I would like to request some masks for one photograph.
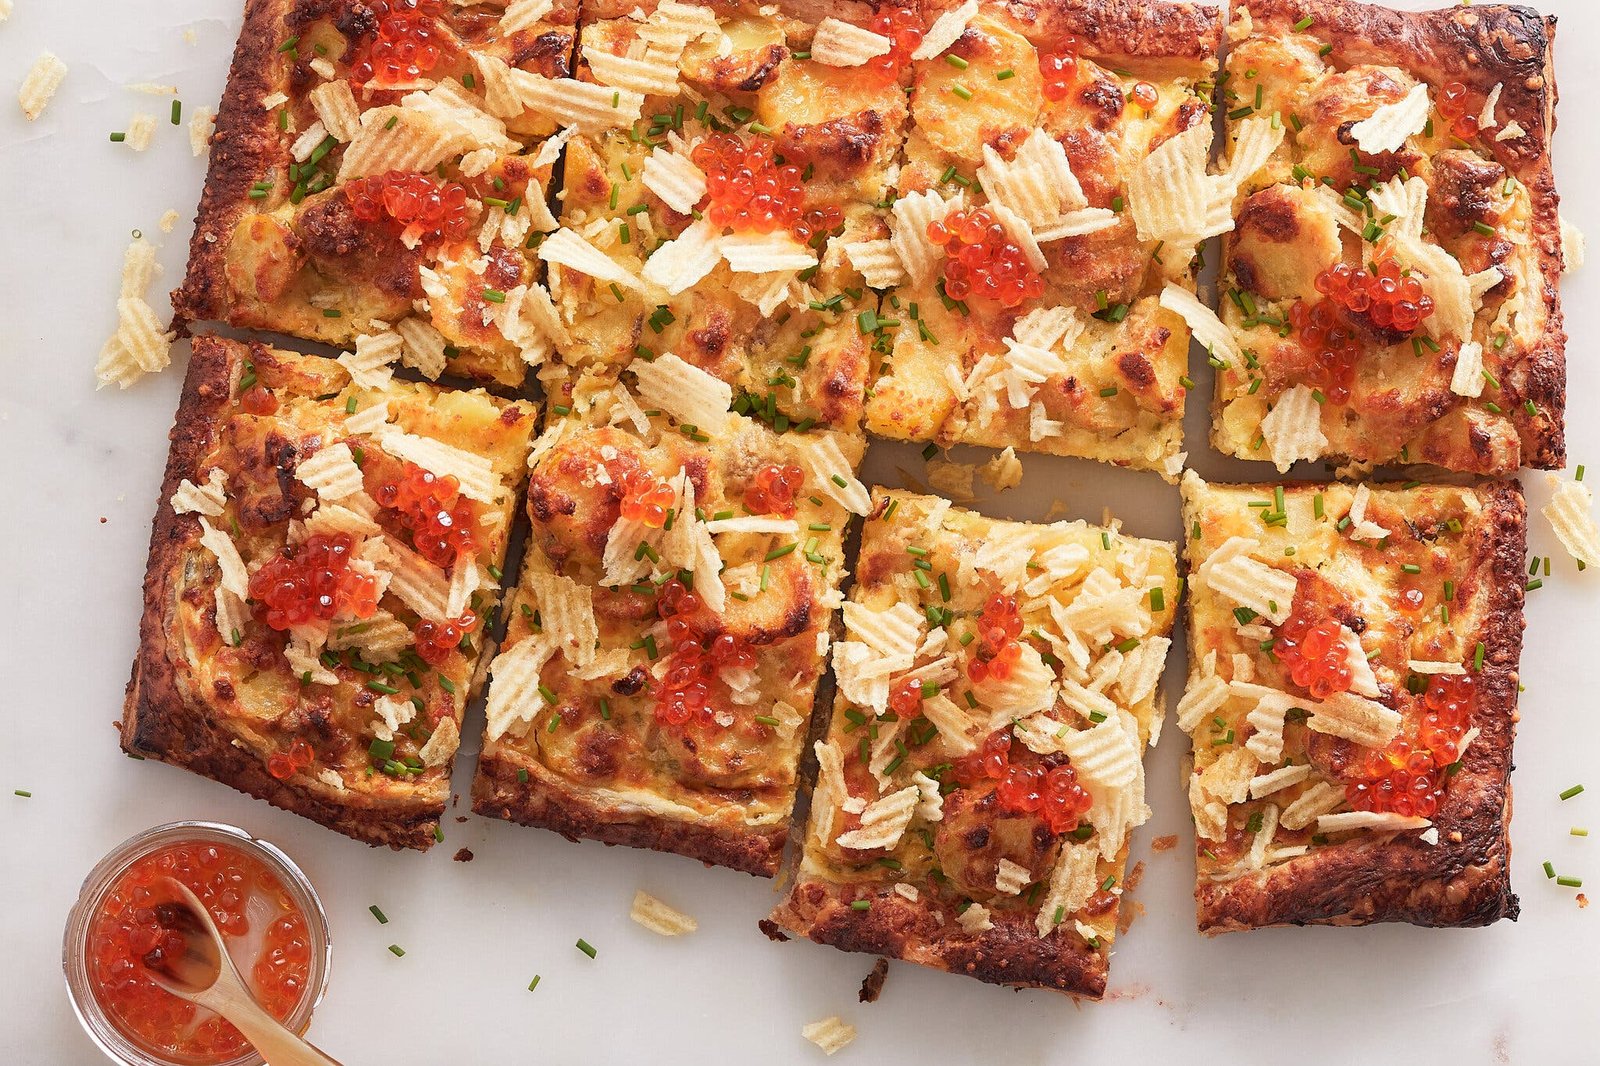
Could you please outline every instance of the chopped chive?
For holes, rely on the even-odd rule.
[[[531,992],[535,990],[542,979],[540,975],[535,975],[527,987],[527,990]]]
[[[182,103],[178,100],[173,100],[171,106],[170,119],[172,125],[181,125]]]
[[[390,953],[397,957],[402,957],[406,954],[405,950],[396,944],[391,944],[388,948]]]
[[[1556,877],[1552,862],[1547,861],[1541,864],[1547,878],[1552,878]]]
[[[1582,887],[1583,882],[1580,878],[1565,876],[1560,876],[1555,879],[1557,884],[1564,887],[1568,887],[1577,888]]]
[[[851,909],[858,911],[865,911],[870,909],[871,905],[871,900],[856,900],[851,903]]]
[[[388,924],[388,918],[378,906],[375,904],[369,906],[369,910],[377,921],[381,924]]]
[[[593,960],[597,955],[597,950],[585,940],[581,938],[577,940],[575,946],[586,955]]]
[[[1570,799],[1580,794],[1584,791],[1584,786],[1580,784],[1570,787],[1559,794],[1559,798],[1562,800]]]

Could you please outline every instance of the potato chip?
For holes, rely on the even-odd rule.
[[[537,611],[541,630],[557,642],[568,661],[579,667],[585,666],[594,659],[600,634],[593,607],[592,588],[564,576],[534,572],[526,575],[525,583],[533,598],[533,609]]]
[[[630,909],[630,918],[636,923],[651,931],[663,936],[678,936],[697,931],[698,924],[695,919],[641,890],[637,890]]]
[[[1169,138],[1139,161],[1127,181],[1127,203],[1140,240],[1188,244],[1232,229],[1231,206],[1232,182],[1220,187],[1217,179],[1207,174],[1206,166],[1212,142],[1212,127],[1208,121]]]
[[[321,120],[317,119],[295,139],[290,148],[290,155],[296,162],[303,163],[308,160],[329,134]]]
[[[375,335],[357,335],[354,351],[341,353],[335,360],[349,373],[352,382],[360,388],[379,389],[386,387],[392,378],[394,364],[403,354],[404,346],[401,336],[392,330]]]
[[[174,335],[164,329],[149,304],[139,296],[118,299],[118,327],[115,338],[143,372],[152,373],[162,370],[170,364],[170,351]]]
[[[488,742],[494,742],[508,734],[518,738],[525,734],[534,717],[547,705],[541,692],[542,684],[541,672],[556,650],[552,641],[535,637],[520,641],[497,655],[490,666],[490,681],[485,708],[485,737]]]
[[[1249,793],[1251,798],[1258,799],[1275,793],[1307,779],[1312,771],[1311,765],[1302,763],[1278,768],[1267,773],[1252,778],[1249,784]]]
[[[992,202],[1000,203],[1023,218],[1034,228],[1055,224],[1065,212],[1086,208],[1088,204],[1080,184],[1072,171],[1063,146],[1048,132],[1036,128],[1018,148],[1013,159],[1008,161],[994,148],[986,143],[983,147],[983,162],[977,173],[979,182]]]
[[[1200,301],[1190,290],[1168,282],[1159,296],[1159,306],[1180,316],[1188,326],[1192,335],[1210,355],[1228,365],[1236,363],[1240,358],[1231,330],[1217,317],[1216,313]]]
[[[546,116],[562,125],[576,127],[586,133],[600,133],[608,129],[625,128],[640,118],[645,98],[638,92],[569,78],[549,79],[533,73],[513,68],[511,74],[525,108]]]
[[[538,257],[547,263],[561,266],[587,275],[600,282],[613,283],[635,290],[642,288],[641,281],[626,268],[595,247],[572,229],[559,229],[544,240],[537,249]]]
[[[405,365],[417,370],[430,380],[439,377],[446,368],[446,354],[447,342],[443,334],[428,321],[418,317],[408,317],[395,324],[394,333],[402,342],[401,360]]]
[[[1371,699],[1347,691],[1333,694],[1327,700],[1307,703],[1312,713],[1307,722],[1308,727],[1315,731],[1344,738],[1367,747],[1380,748],[1398,735],[1403,721],[1399,712]]]
[[[656,146],[645,160],[641,175],[641,182],[667,206],[679,214],[689,214],[706,194],[706,174],[688,158],[687,150],[680,152],[664,146]]]
[[[1033,235],[1031,227],[1026,220],[1001,203],[993,202],[989,204],[990,212],[1000,224],[1014,243],[1020,248],[1034,269],[1041,272],[1045,270],[1048,264],[1044,255]]]
[[[477,67],[479,79],[484,95],[484,108],[493,116],[506,120],[520,117],[526,109],[511,72],[512,68],[505,60],[485,52],[472,52],[472,57]]]
[[[1161,636],[1151,636],[1146,638],[1135,648],[1125,654],[1122,667],[1117,680],[1117,686],[1125,706],[1137,706],[1153,694],[1164,671],[1171,642],[1169,638]]]
[[[840,835],[836,841],[841,847],[854,850],[892,849],[898,844],[920,801],[920,790],[914,785],[909,785],[870,803],[861,814],[859,828]]]
[[[1297,582],[1292,574],[1244,555],[1239,555],[1209,567],[1204,574],[1195,574],[1201,583],[1212,591],[1240,606],[1251,610],[1274,625],[1280,625],[1289,617],[1297,590]]]
[[[449,579],[443,570],[391,536],[385,535],[382,542],[387,550],[386,567],[391,576],[388,590],[412,611],[423,618],[438,619],[448,618]]]
[[[373,735],[382,740],[389,741],[394,739],[394,734],[414,719],[417,712],[416,706],[408,699],[401,699],[388,695],[381,695],[374,701],[372,709],[377,714],[377,720],[372,723]]]
[[[948,200],[935,191],[927,190],[906,195],[896,199],[892,207],[893,220],[890,242],[908,276],[916,283],[926,280],[944,254],[944,248],[934,242],[927,234],[928,223],[944,218],[949,212],[964,205],[964,197],[959,191]]]
[[[1325,781],[1319,781],[1302,792],[1280,815],[1280,825],[1291,830],[1300,830],[1315,822],[1321,816],[1331,812],[1344,805],[1346,797],[1344,788]]]
[[[374,108],[362,114],[360,128],[347,147],[342,158],[338,175],[339,182],[395,171],[428,171],[473,146],[470,136],[464,130],[444,124],[434,114],[412,107],[387,105]]]
[[[619,88],[647,95],[676,96],[678,92],[678,54],[648,46],[641,57],[615,55],[601,46],[585,45],[582,49],[582,54],[596,80],[608,87]]]
[[[1401,831],[1426,828],[1433,823],[1425,817],[1404,815],[1391,811],[1353,811],[1322,815],[1317,818],[1317,829],[1320,834],[1365,829],[1381,832]]]
[[[379,443],[383,450],[396,458],[412,462],[439,477],[452,477],[457,480],[461,494],[483,503],[495,503],[503,496],[505,488],[489,459],[428,437],[409,434],[390,427],[379,436]]]
[[[435,768],[446,765],[452,761],[459,747],[460,737],[458,725],[453,717],[445,717],[440,720],[418,753],[418,758],[426,768]]]
[[[323,83],[310,90],[307,96],[325,131],[341,143],[351,142],[359,135],[361,128],[360,110],[351,87],[348,81],[338,80]]]
[[[1571,557],[1578,561],[1581,566],[1600,566],[1600,531],[1592,514],[1593,498],[1591,490],[1582,482],[1575,480],[1562,480],[1553,473],[1546,476],[1552,493],[1549,501],[1541,510],[1559,541]]]
[[[1077,771],[1079,779],[1091,791],[1121,788],[1131,783],[1138,772],[1140,754],[1135,744],[1130,744],[1113,707],[1113,712],[1107,719],[1088,729],[1069,731],[1062,739],[1062,745]]]
[[[1048,888],[1035,918],[1035,928],[1040,937],[1048,936],[1063,923],[1067,917],[1079,911],[1099,887],[1098,864],[1098,849],[1090,844],[1067,841],[1062,848],[1052,872]]]
[[[839,68],[861,66],[871,59],[889,53],[894,45],[889,38],[830,16],[823,18],[816,28],[811,45],[811,61]]]
[[[516,33],[535,29],[541,21],[549,15],[553,7],[553,0],[510,0],[500,18],[499,31],[502,36],[509,36]]]
[[[211,467],[204,485],[198,485],[186,478],[182,480],[169,501],[175,514],[195,513],[215,518],[225,511],[227,473],[221,466]]]
[[[846,631],[852,638],[860,641],[885,658],[908,663],[903,669],[908,669],[920,644],[926,623],[926,617],[913,606],[904,602],[896,602],[884,611],[875,610],[863,604],[852,601],[842,605],[842,617]]]
[[[1248,714],[1246,721],[1254,731],[1247,741],[1245,747],[1255,758],[1268,765],[1275,764],[1281,759],[1283,750],[1283,733],[1288,711],[1297,704],[1296,700],[1285,693],[1273,692],[1261,696]]]
[[[1012,446],[1008,445],[1002,452],[979,468],[978,476],[996,492],[1006,491],[1019,485],[1023,475],[1023,467]]]
[[[865,515],[871,512],[871,500],[865,486],[855,478],[852,465],[841,449],[838,437],[831,433],[809,433],[787,438],[793,441],[811,485],[853,514]]]
[[[1258,115],[1245,119],[1239,126],[1226,174],[1236,188],[1242,186],[1268,162],[1285,137],[1284,123],[1272,117]]]
[[[890,239],[876,239],[874,240],[843,242],[842,249],[851,266],[860,274],[867,285],[876,289],[888,289],[905,283],[908,277]]]
[[[992,930],[994,926],[991,913],[989,909],[977,903],[970,903],[958,912],[957,921],[964,931],[971,933],[976,933]]]
[[[1247,796],[1249,785],[1259,764],[1254,753],[1245,748],[1232,748],[1222,753],[1199,773],[1201,786],[1208,795],[1227,805],[1242,803]]]
[[[653,360],[637,359],[627,367],[636,376],[638,396],[647,406],[662,409],[681,425],[689,425],[710,430],[723,426],[734,398],[732,386],[671,353],[666,353]]]
[[[691,224],[678,237],[659,246],[646,261],[641,274],[645,281],[664,290],[670,295],[677,295],[692,287],[711,273],[722,259],[719,231],[709,220],[702,219]]]
[[[1353,124],[1349,131],[1361,153],[1374,155],[1398,151],[1410,137],[1423,132],[1432,109],[1427,83],[1419,82],[1411,88],[1401,100],[1380,106],[1367,118]]]
[[[802,270],[818,265],[815,253],[786,232],[775,231],[767,234],[739,233],[722,236],[718,243],[719,250],[732,271],[743,273],[764,274],[775,271]]]
[[[457,618],[467,610],[473,596],[482,585],[482,574],[474,558],[468,556],[457,560],[451,569],[447,595],[446,618]]]
[[[1559,218],[1563,273],[1570,273],[1582,267],[1586,257],[1586,240],[1582,231],[1563,216]]]
[[[1328,439],[1321,429],[1322,406],[1315,398],[1312,390],[1300,383],[1280,394],[1272,410],[1261,420],[1261,433],[1272,461],[1280,472],[1287,472],[1295,461],[1318,459],[1328,446]]]
[[[25,77],[18,90],[18,101],[24,115],[30,121],[37,120],[60,87],[68,71],[66,64],[53,54],[47,51],[41,54]]]
[[[198,519],[203,532],[198,542],[209,551],[217,561],[220,572],[220,585],[243,600],[248,594],[248,572],[231,535],[214,527],[203,516]]]
[[[322,664],[319,654],[306,641],[292,636],[283,648],[283,654],[292,674],[301,680],[301,684],[314,684],[332,686],[339,684],[339,677]]]
[[[362,470],[355,463],[353,454],[347,443],[340,442],[322,447],[297,463],[294,472],[296,478],[318,493],[319,498],[338,501],[364,489]]]
[[[1105,208],[1084,208],[1064,213],[1053,221],[1033,231],[1036,242],[1042,244],[1069,237],[1088,235],[1116,225],[1119,217],[1116,212]]]
[[[803,1026],[801,1032],[803,1037],[817,1046],[830,1056],[842,1049],[855,1039],[856,1031],[854,1027],[845,1023],[837,1015]]]
[[[998,863],[995,886],[996,890],[1003,895],[1018,895],[1033,882],[1032,876],[1028,868],[1002,857]]]
[[[358,541],[362,538],[379,535],[383,528],[359,508],[324,500],[305,519],[301,526],[305,540],[315,536],[330,536],[345,534]]]

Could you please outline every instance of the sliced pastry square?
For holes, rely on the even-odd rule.
[[[871,287],[895,262],[888,246],[887,197],[907,110],[897,54],[866,55],[880,34],[826,17],[814,22],[794,16],[789,5],[612,2],[585,5],[576,78],[558,88],[584,107],[566,152],[559,230],[541,246],[559,325],[557,356],[540,374],[555,403],[581,403],[586,390],[609,387],[639,359],[670,352],[734,386],[733,409],[777,427],[818,425],[852,432],[859,426],[863,394],[885,334],[878,326],[879,299]]]
[[[1148,818],[1141,756],[1160,728],[1159,688],[1179,591],[1174,546],[1075,521],[1037,525],[989,519],[934,497],[879,489],[865,526],[850,599],[843,609],[844,636],[832,648],[837,691],[827,731],[814,747],[818,771],[795,884],[764,926],[848,950],[893,957],[1001,985],[1050,988],[1095,999],[1103,994],[1120,915],[1130,832]]]
[[[186,279],[173,298],[179,319],[217,321],[351,347],[364,337],[402,337],[396,360],[433,379],[443,372],[517,388],[550,351],[538,241],[557,227],[547,202],[564,126],[540,102],[539,87],[568,73],[575,36],[576,0],[528,0],[481,6],[441,3],[347,6],[289,0],[250,0],[216,124]]]
[[[182,766],[368,843],[421,849],[433,845],[446,801],[463,709],[473,692],[486,622],[498,603],[498,578],[526,467],[535,414],[530,404],[394,380],[378,388],[356,384],[339,362],[204,336],[195,339],[153,530],[138,650],[121,724],[125,751]]]
[[[939,16],[925,31],[911,67],[907,140],[895,187],[890,243],[901,264],[880,314],[897,324],[869,394],[867,426],[882,437],[947,445],[957,443],[1080,456],[1176,477],[1182,468],[1182,416],[1190,382],[1187,367],[1199,244],[1226,225],[1229,178],[1210,173],[1210,96],[1222,23],[1211,6],[1064,0],[1036,7],[976,0]]]
[[[535,445],[528,500],[531,532],[503,643],[490,669],[486,732],[472,795],[476,812],[593,840],[668,851],[761,876],[773,876],[788,833],[799,763],[845,569],[841,540],[852,514],[865,514],[869,497],[852,472],[862,453],[859,438],[823,431],[775,433],[759,422],[715,408],[701,414],[673,403],[670,414],[618,383],[578,410],[555,416]],[[701,381],[728,386],[690,367]]]
[[[1194,743],[1188,790],[1196,826],[1198,924],[1206,934],[1290,924],[1350,925],[1395,921],[1427,926],[1478,926],[1518,915],[1509,880],[1509,784],[1523,626],[1525,505],[1516,481],[1371,487],[1365,484],[1209,485],[1190,473],[1183,484],[1189,595],[1189,676],[1176,718]]]
[[[1559,468],[1564,464],[1565,338],[1559,300],[1563,237],[1550,157],[1556,90],[1551,66],[1554,23],[1522,7],[1479,5],[1409,13],[1343,0],[1244,0],[1234,8],[1225,90],[1228,168],[1241,178],[1224,247],[1220,303],[1225,328],[1209,347],[1216,378],[1211,441],[1225,455],[1273,462],[1281,473],[1298,459],[1374,464],[1419,464],[1479,474],[1507,474],[1523,466]]]

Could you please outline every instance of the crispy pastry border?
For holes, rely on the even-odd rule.
[[[1482,732],[1468,749],[1433,822],[1439,831],[1439,843],[1429,846],[1415,837],[1372,834],[1316,850],[1259,874],[1220,884],[1196,883],[1197,919],[1201,932],[1213,934],[1279,925],[1356,925],[1390,921],[1437,927],[1479,926],[1519,915],[1519,904],[1509,882],[1512,747],[1515,725],[1523,619],[1526,506],[1517,481],[1482,482],[1475,488],[1486,508],[1471,555],[1482,560],[1483,578],[1491,591],[1482,637],[1485,647],[1484,667],[1478,675],[1479,704],[1473,722]],[[1186,520],[1194,520],[1193,501],[1185,500]],[[1301,491],[1318,489],[1317,483],[1305,482]],[[1190,644],[1191,665],[1197,648]]]
[[[180,766],[369,844],[420,849],[431,847],[444,803],[413,797],[359,795],[311,781],[279,781],[267,772],[263,755],[237,744],[235,736],[216,723],[202,695],[194,691],[188,665],[174,660],[176,593],[197,550],[200,529],[196,516],[175,514],[168,502],[183,478],[195,476],[199,464],[215,445],[247,349],[243,344],[211,336],[197,336],[175,422],[154,523],[144,587],[139,647],[126,693],[120,740],[124,751]]]
[[[1528,131],[1524,138],[1487,142],[1494,159],[1529,189],[1533,210],[1532,223],[1541,277],[1521,280],[1538,286],[1546,317],[1544,331],[1508,377],[1516,392],[1515,403],[1507,406],[1521,442],[1521,465],[1541,469],[1559,469],[1565,465],[1566,339],[1558,287],[1564,268],[1551,148],[1558,94],[1554,75],[1553,48],[1557,20],[1526,7],[1505,5],[1454,6],[1428,11],[1401,11],[1348,0],[1238,0],[1240,9],[1251,14],[1256,35],[1288,35],[1301,20],[1312,19],[1310,31],[1333,46],[1330,58],[1341,66],[1360,64],[1398,65],[1436,85],[1456,79],[1483,95],[1501,83],[1500,114]],[[1529,416],[1522,405],[1532,400],[1539,413]],[[1484,469],[1478,473],[1514,473]]]

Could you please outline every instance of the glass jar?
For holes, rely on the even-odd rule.
[[[312,948],[306,993],[284,1023],[293,1031],[303,1033],[325,992],[331,961],[331,945],[325,912],[314,889],[302,870],[279,848],[231,825],[200,821],[181,821],[155,827],[130,837],[104,857],[87,876],[67,921],[63,944],[63,965],[67,988],[76,1016],[94,1044],[112,1061],[127,1066],[185,1066],[180,1061],[163,1057],[125,1035],[98,999],[89,966],[89,937],[95,918],[112,886],[135,862],[162,848],[185,843],[212,843],[233,848],[258,860],[276,876],[303,916]],[[263,1058],[250,1048],[217,1066],[264,1066]]]

